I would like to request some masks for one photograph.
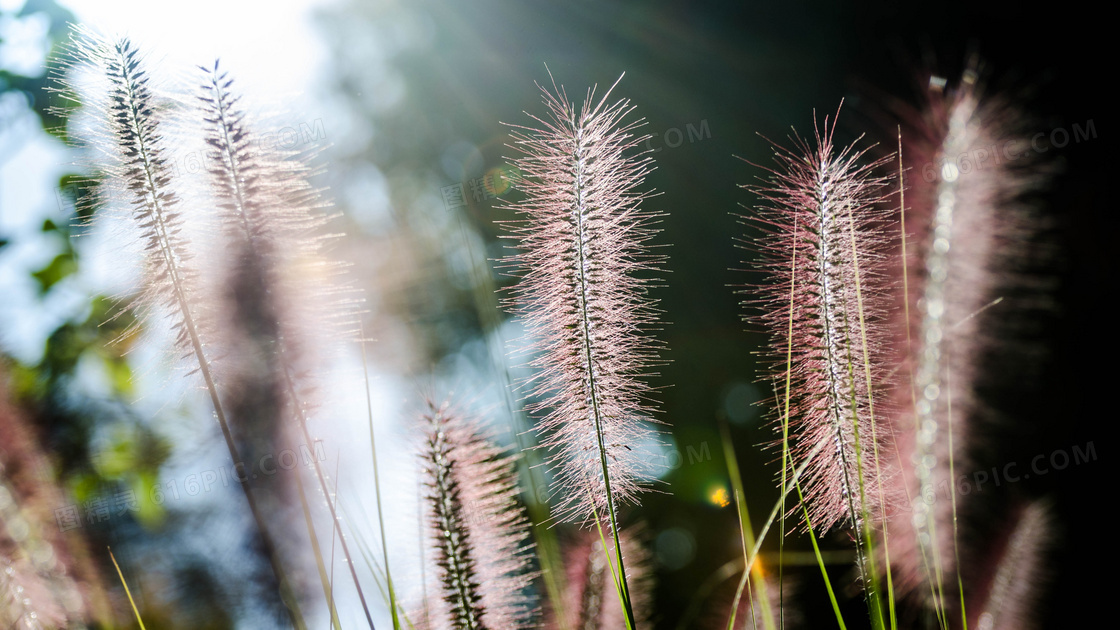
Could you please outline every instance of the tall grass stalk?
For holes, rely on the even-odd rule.
[[[108,551],[111,560],[124,589],[128,600],[138,624],[141,630],[146,630],[145,626],[138,609],[132,596],[131,591],[115,558],[110,548]]]
[[[901,488],[893,491],[907,498],[910,511],[900,510],[890,520],[893,562],[902,592],[924,594],[941,627],[949,627],[957,616],[967,624],[964,589],[970,586],[961,571],[962,548],[959,538],[962,499],[954,486],[955,471],[968,466],[979,435],[977,424],[991,412],[979,397],[983,387],[998,381],[984,369],[998,339],[1000,351],[1014,342],[1014,310],[999,318],[987,312],[992,306],[1022,308],[1022,252],[1037,229],[1023,196],[1044,181],[1045,168],[1029,155],[1017,160],[989,159],[973,164],[973,156],[987,155],[985,147],[1026,144],[1022,114],[1001,97],[983,94],[978,62],[973,59],[957,83],[931,77],[926,103],[914,118],[908,161],[912,165],[907,198],[912,200],[907,217],[916,217],[916,251],[903,251],[904,286],[916,289],[903,295],[908,335],[904,360],[912,379],[896,388],[904,426],[898,437]]]
[[[755,577],[756,588],[759,592],[758,600],[762,608],[761,612],[766,630],[774,630],[774,617],[770,607],[770,599],[767,592],[767,586],[760,567],[756,561],[747,562],[748,550],[754,547],[755,540],[737,459],[727,426],[721,422],[720,427],[724,454],[735,497],[736,510],[739,518],[744,557],[744,571],[733,600],[727,626],[728,630],[734,630],[734,624],[744,587],[749,587],[751,574]],[[752,605],[756,598],[750,597]]]
[[[790,426],[783,429],[795,459],[805,461],[805,453],[821,441],[834,444],[832,451],[818,452],[810,468],[805,491],[817,526],[826,530],[845,519],[856,531],[862,527],[864,512],[872,509],[863,498],[878,492],[873,446],[865,440],[856,445],[857,436],[873,434],[868,378],[854,378],[855,366],[865,365],[873,377],[881,368],[876,359],[880,341],[859,342],[855,326],[862,316],[877,323],[881,316],[881,292],[878,286],[868,286],[868,280],[882,278],[875,270],[860,270],[854,253],[858,251],[865,267],[880,262],[886,237],[879,226],[885,213],[876,206],[888,181],[873,172],[882,163],[860,164],[865,151],[850,146],[836,152],[831,141],[835,126],[826,116],[824,128],[815,127],[814,144],[794,135],[794,150],[775,147],[776,169],[765,169],[770,175],[763,185],[749,187],[765,202],[749,221],[764,232],[757,246],[773,283],[759,287],[763,322],[773,331],[772,351],[790,380]],[[790,255],[807,262],[791,268]],[[856,277],[860,276],[861,292],[855,291]],[[866,487],[860,491],[861,474]],[[872,324],[862,330],[875,331]]]
[[[621,504],[635,502],[645,479],[643,461],[630,444],[643,444],[653,438],[645,372],[659,361],[660,343],[643,332],[656,323],[658,312],[646,294],[652,280],[644,275],[657,270],[664,257],[650,253],[647,243],[658,232],[653,226],[659,216],[641,206],[650,193],[638,191],[651,167],[650,158],[632,154],[644,139],[633,132],[642,122],[621,122],[634,109],[626,99],[607,102],[617,82],[597,101],[592,88],[578,110],[554,81],[552,93],[542,87],[548,118],[531,117],[541,125],[537,128],[512,125],[513,147],[522,154],[513,162],[522,175],[517,187],[525,191],[525,199],[511,208],[522,218],[505,225],[521,251],[504,262],[521,272],[510,305],[525,323],[534,374],[529,380],[530,411],[543,413],[538,430],[557,476],[552,493],[561,502],[556,515],[562,520],[584,521],[601,513],[613,536],[621,603],[631,627],[635,623],[629,600],[618,513]]]
[[[204,80],[197,99],[211,156],[208,165],[212,191],[233,250],[244,254],[235,263],[255,271],[250,286],[259,292],[251,309],[258,321],[251,322],[251,330],[263,331],[262,352],[280,373],[278,386],[305,444],[314,444],[309,427],[309,409],[312,405],[301,392],[301,375],[318,366],[313,356],[323,328],[329,328],[353,314],[352,305],[340,299],[329,278],[338,268],[321,256],[322,238],[313,235],[327,220],[319,212],[319,196],[307,181],[310,168],[296,156],[265,151],[247,122],[239,97],[230,90],[234,80],[214,62],[212,67],[200,66]],[[312,467],[336,529],[341,527],[334,499],[319,461],[312,457]],[[373,623],[346,539],[339,529],[339,541],[370,628]],[[308,274],[316,277],[315,282],[305,279]]]
[[[836,121],[825,118],[823,130],[815,124],[813,144],[794,134],[792,151],[774,144],[777,165],[762,185],[749,187],[765,201],[750,220],[765,233],[758,245],[773,283],[761,287],[762,319],[773,332],[772,358],[783,361],[786,380],[786,408],[781,414],[783,464],[787,453],[812,464],[804,493],[808,511],[807,526],[825,531],[844,520],[852,527],[859,552],[857,561],[874,627],[885,626],[871,526],[885,508],[879,485],[884,476],[880,465],[873,388],[883,369],[880,354],[884,339],[880,331],[884,290],[881,267],[886,243],[885,211],[879,207],[888,179],[875,173],[886,160],[861,163],[866,150],[856,150],[854,144],[836,151],[832,145]],[[811,445],[828,442],[835,446],[806,461],[805,454]],[[879,497],[878,506],[868,497]]]
[[[318,537],[316,533],[310,508],[302,482],[298,475],[295,475],[295,483],[300,501],[301,509],[303,513],[308,534],[325,599],[327,603],[331,626],[336,630],[341,630],[340,624],[333,592],[333,579],[328,575]]]
[[[400,630],[401,626],[397,611],[398,607],[395,589],[390,568],[387,540],[384,523],[384,514],[381,501],[380,482],[373,421],[372,395],[370,388],[364,334],[361,342],[363,373],[367,405],[368,423],[370,436],[371,458],[374,476],[374,491],[378,516],[379,531],[382,544],[382,554],[385,570],[388,592],[389,604],[394,630]]]

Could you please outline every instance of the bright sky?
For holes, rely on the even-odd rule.
[[[192,0],[188,2],[153,2],[149,0],[59,0],[74,11],[82,21],[107,35],[126,34],[151,53],[168,64],[189,69],[221,57],[223,64],[235,72],[244,91],[260,98],[287,97],[304,93],[314,81],[317,69],[325,59],[326,51],[318,36],[312,17],[315,8],[332,4],[332,0],[273,0],[266,2],[248,2],[244,0]]]

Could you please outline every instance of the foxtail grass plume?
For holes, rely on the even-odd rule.
[[[137,311],[162,314],[170,319],[177,345],[185,356],[195,355],[204,369],[210,363],[200,338],[209,325],[197,302],[199,276],[193,253],[182,233],[184,225],[184,209],[180,199],[179,183],[174,180],[167,133],[169,99],[157,92],[139,49],[127,37],[110,41],[87,29],[77,28],[69,45],[70,53],[56,77],[62,97],[81,104],[79,120],[84,121],[73,137],[98,158],[92,164],[102,175],[91,201],[98,209],[96,216],[111,214],[124,215],[142,242],[146,276],[142,290],[131,304]]]
[[[597,529],[581,530],[564,549],[564,561],[567,575],[563,606],[570,627],[580,630],[626,630],[626,619],[618,602],[611,571],[617,569],[614,544],[610,538],[606,538],[606,551]],[[620,539],[622,552],[624,556],[631,601],[638,630],[650,627],[650,615],[653,605],[654,579],[649,551],[642,546],[639,530],[631,526],[621,532]],[[553,613],[545,627],[553,630],[562,630],[562,626]]]
[[[838,150],[833,143],[836,121],[825,118],[823,127],[815,126],[812,141],[794,134],[792,150],[774,144],[776,165],[759,186],[749,186],[764,202],[747,221],[763,233],[760,239],[748,247],[757,248],[770,283],[751,289],[763,295],[754,306],[761,308],[761,320],[773,337],[769,353],[779,396],[784,398],[784,383],[789,379],[789,437],[793,469],[807,463],[803,485],[813,528],[822,532],[844,521],[858,530],[865,515],[877,515],[881,475],[875,440],[886,436],[874,408],[874,384],[881,382],[884,304],[883,252],[888,239],[886,211],[879,205],[890,180],[875,174],[882,161],[862,161],[867,150],[853,144]],[[785,402],[776,401],[781,417]]]
[[[999,304],[1016,283],[1015,259],[1024,242],[1028,223],[1020,196],[1040,181],[1038,171],[1025,156],[1013,163],[1000,153],[1013,146],[1017,154],[1027,149],[1027,139],[1019,133],[1023,117],[1000,99],[981,96],[976,69],[969,68],[954,88],[946,88],[944,80],[931,79],[929,103],[909,130],[903,129],[905,159],[908,164],[906,226],[911,229],[907,281],[910,302],[897,310],[910,316],[905,328],[903,369],[894,394],[896,407],[903,411],[895,422],[902,486],[893,490],[902,505],[912,508],[899,510],[889,522],[891,553],[901,591],[931,596],[956,575],[957,541],[955,537],[956,519],[962,497],[954,494],[950,469],[970,470],[969,447],[974,441],[976,416],[984,412],[977,399],[977,387],[988,377],[979,370],[995,339],[1007,340],[1007,312],[997,320],[988,316],[1009,304]]]
[[[267,461],[272,454],[282,450],[298,451],[301,442],[295,415],[299,404],[290,400],[283,342],[285,299],[280,289],[280,257],[266,221],[271,199],[267,170],[262,166],[253,146],[254,137],[244,126],[244,115],[230,91],[232,80],[215,66],[202,68],[202,84],[197,95],[196,109],[203,122],[201,132],[209,151],[204,162],[211,194],[206,203],[218,213],[217,219],[226,229],[218,235],[221,248],[208,258],[207,269],[216,277],[206,297],[214,304],[214,368],[239,454],[249,462]],[[297,531],[302,527],[294,478],[303,472],[298,469],[283,475],[246,475],[245,483],[252,487],[263,513],[277,537],[277,550],[293,578],[307,574],[311,566],[306,541]],[[298,584],[298,591],[306,593],[306,585]],[[311,441],[302,442],[309,450]]]
[[[322,363],[316,356],[321,339],[313,328],[330,329],[330,317],[354,312],[333,300],[330,289],[308,289],[307,285],[330,286],[330,264],[319,254],[320,239],[316,235],[326,222],[315,192],[306,179],[309,170],[301,159],[264,148],[246,121],[246,114],[240,103],[241,97],[232,91],[233,81],[215,62],[212,67],[200,67],[202,82],[197,95],[198,111],[208,152],[209,197],[224,228],[216,261],[217,335],[222,354],[218,369],[223,377],[223,394],[231,408],[230,415],[240,434],[262,438],[280,435],[280,441],[292,447],[301,438],[309,448],[312,441],[307,426],[315,391],[308,382]],[[336,308],[320,313],[310,311],[327,302]]]
[[[223,244],[230,253],[225,265],[232,270],[228,275],[255,273],[260,277],[263,293],[259,298],[273,305],[268,315],[280,344],[277,350],[289,371],[309,373],[319,368],[315,359],[320,347],[338,339],[356,338],[358,301],[342,281],[344,266],[323,254],[328,244],[341,235],[324,232],[332,217],[326,212],[330,205],[309,181],[316,174],[307,155],[268,146],[259,130],[249,124],[241,96],[235,90],[233,80],[216,60],[212,66],[199,66],[202,81],[196,96],[202,133],[209,151],[207,163],[211,197],[225,231]]]
[[[488,441],[474,422],[464,417],[444,403],[439,406],[432,404],[423,417],[425,440],[422,456],[429,538],[437,570],[438,596],[428,592],[427,610],[419,617],[428,619],[432,628],[459,630],[501,630],[531,627],[537,615],[537,605],[526,591],[532,580],[528,522],[518,502],[513,460]]]
[[[520,252],[501,261],[520,277],[507,306],[524,322],[532,375],[526,383],[530,412],[540,417],[538,431],[555,475],[553,494],[558,503],[558,519],[587,522],[595,513],[614,524],[617,506],[636,502],[649,474],[641,449],[653,439],[651,388],[644,380],[651,366],[659,364],[662,344],[648,333],[659,314],[647,292],[666,256],[652,253],[649,242],[658,231],[654,226],[661,215],[642,205],[651,193],[639,191],[653,163],[636,149],[644,139],[635,131],[644,121],[622,122],[634,108],[626,99],[608,102],[613,87],[598,100],[592,88],[579,108],[553,82],[553,93],[542,87],[546,117],[531,116],[539,127],[511,126],[512,148],[521,153],[513,162],[522,177],[516,184],[526,197],[511,208],[520,218],[504,224]]]
[[[310,449],[315,442],[310,424],[318,404],[315,374],[326,367],[322,349],[354,333],[357,303],[338,281],[343,267],[323,256],[324,243],[333,236],[322,232],[329,218],[322,211],[326,205],[309,182],[312,171],[305,156],[266,147],[248,121],[240,96],[233,89],[234,81],[216,60],[212,66],[199,66],[202,81],[196,97],[208,154],[209,191],[224,229],[222,241],[226,254],[222,267],[221,323],[222,373],[228,377],[223,388],[234,427],[253,462],[280,447]],[[319,459],[311,456],[311,467],[334,524],[341,527],[334,494]],[[276,514],[283,514],[284,498],[292,496],[291,474],[280,480],[266,480]],[[372,622],[346,537],[340,537],[340,546],[370,626]],[[287,555],[293,556],[306,544],[298,543]]]
[[[219,220],[226,228],[222,245],[229,258],[214,266],[221,277],[215,284],[221,287],[212,298],[219,303],[217,331],[223,356],[216,366],[222,377],[224,399],[229,410],[232,427],[249,461],[256,461],[279,445],[294,448],[294,435],[288,427],[290,410],[280,348],[283,304],[278,293],[278,255],[267,219],[268,182],[252,146],[253,136],[243,125],[244,114],[237,106],[238,99],[229,92],[233,81],[214,64],[213,68],[203,68],[203,84],[197,97],[204,126],[202,130],[210,152],[205,163]]]
[[[1046,503],[1037,501],[1017,508],[999,536],[995,538],[989,560],[978,564],[975,568],[984,578],[977,580],[977,587],[970,598],[967,609],[971,618],[968,627],[980,630],[1029,630],[1042,626],[1035,608],[1046,578],[1046,557],[1052,538],[1050,511]]]

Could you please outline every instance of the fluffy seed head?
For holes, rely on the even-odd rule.
[[[177,346],[185,354],[201,352],[191,340],[207,325],[201,308],[190,308],[197,296],[198,275],[193,255],[182,232],[185,223],[166,136],[169,100],[157,93],[138,48],[127,38],[108,40],[91,31],[78,28],[69,46],[69,55],[55,78],[64,97],[82,104],[74,138],[86,150],[98,154],[94,164],[102,176],[93,198],[82,201],[97,207],[98,215],[123,216],[142,247],[146,276],[143,288],[132,305],[139,310],[166,313],[176,336]]]
[[[593,529],[581,531],[565,548],[566,586],[564,597],[564,609],[569,618],[570,627],[580,630],[625,630],[626,622],[613,585],[610,562],[617,572],[616,552],[610,537],[606,538],[607,548],[605,553],[597,530]],[[620,540],[632,606],[636,617],[637,629],[650,628],[649,614],[653,605],[654,580],[650,564],[650,555],[640,542],[640,530],[630,527],[621,531]],[[545,626],[549,628],[560,628],[559,621],[554,618]]]
[[[900,414],[894,426],[902,471],[892,491],[907,508],[899,510],[889,523],[892,561],[896,562],[895,581],[900,590],[926,594],[937,570],[948,576],[955,571],[954,498],[950,493],[950,461],[957,471],[971,469],[967,450],[976,433],[972,427],[984,412],[975,395],[979,384],[998,380],[998,376],[980,373],[985,358],[996,340],[1006,348],[1019,301],[1007,299],[1022,281],[1017,262],[1029,237],[1031,221],[1021,196],[1041,182],[1039,167],[1025,156],[1012,162],[994,149],[1025,150],[1029,143],[1022,133],[1022,115],[999,98],[981,96],[976,69],[968,69],[957,86],[944,90],[944,82],[932,81],[928,101],[910,129],[903,129],[905,161],[908,165],[906,223],[908,231],[909,338],[897,343],[903,350],[899,380],[893,397]],[[957,495],[958,511],[963,497]]]
[[[762,185],[750,187],[765,202],[748,221],[762,232],[762,238],[751,246],[760,250],[762,266],[771,282],[750,290],[760,292],[761,320],[772,334],[771,351],[780,412],[784,404],[784,386],[789,352],[790,406],[790,441],[794,468],[808,460],[803,486],[815,528],[823,531],[844,520],[858,526],[862,514],[876,512],[879,480],[874,455],[873,435],[881,439],[885,433],[872,425],[873,405],[867,375],[869,369],[873,386],[882,372],[880,353],[883,292],[881,267],[886,239],[884,210],[878,205],[890,180],[874,175],[881,162],[860,163],[866,151],[851,145],[837,151],[832,140],[835,125],[826,118],[823,128],[815,128],[812,142],[795,135],[793,150],[775,146],[776,165]]]
[[[323,212],[328,205],[308,180],[314,173],[307,156],[268,147],[250,121],[228,73],[216,61],[212,66],[200,67],[202,81],[196,96],[202,132],[208,151],[206,163],[211,199],[223,228],[224,267],[229,270],[222,282],[228,285],[256,282],[261,287],[255,297],[269,308],[267,327],[275,328],[276,346],[286,368],[309,372],[319,365],[312,358],[335,337],[350,336],[355,328],[356,302],[350,292],[337,282],[343,267],[324,256],[325,244],[338,236],[322,232],[331,217]],[[243,309],[244,295],[232,295],[233,309]]]
[[[622,123],[633,109],[625,99],[608,104],[609,92],[597,101],[592,89],[578,109],[554,83],[554,93],[541,88],[548,114],[536,128],[513,126],[511,147],[522,153],[514,162],[523,177],[517,184],[526,196],[512,208],[521,218],[504,224],[520,252],[502,261],[520,276],[508,305],[524,324],[533,375],[526,384],[532,412],[540,416],[539,431],[556,476],[552,494],[559,500],[558,517],[573,521],[589,519],[595,510],[606,518],[609,491],[615,503],[634,503],[649,472],[641,452],[655,437],[651,421],[650,386],[643,380],[651,366],[658,364],[662,344],[646,332],[659,315],[646,291],[665,256],[650,253],[648,243],[658,231],[653,226],[660,215],[641,205],[650,193],[638,191],[652,167],[650,158],[632,153],[645,138],[634,135],[642,121]]]
[[[968,625],[983,630],[1027,630],[1041,626],[1034,607],[1046,578],[1046,557],[1052,541],[1052,532],[1050,511],[1046,503],[1034,502],[1017,508],[999,537],[995,539],[990,561],[981,564],[982,579],[973,602],[967,609],[976,618]]]
[[[517,502],[514,462],[484,438],[475,424],[444,406],[432,405],[424,415],[425,443],[422,456],[430,537],[440,586],[440,598],[429,602],[429,613],[435,627],[459,630],[520,628],[527,626],[536,614],[536,606],[524,592],[531,581],[528,533],[528,522]]]

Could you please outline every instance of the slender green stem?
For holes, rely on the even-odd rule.
[[[783,490],[787,487],[787,473],[791,460],[789,445],[789,415],[792,369],[792,353],[795,306],[795,291],[797,263],[797,232],[798,224],[795,216],[792,228],[792,233],[794,237],[791,260],[789,312],[787,330],[787,353],[786,360],[784,405],[781,418],[782,434],[781,483]],[[785,519],[787,510],[785,501],[786,493],[783,492],[781,499],[781,518],[779,540],[779,584],[781,604],[784,609],[784,543],[786,535]],[[784,629],[784,613],[781,622]]]
[[[141,630],[146,630],[146,629],[140,615],[127,583],[119,566],[110,548],[109,548],[109,554],[120,579],[125,592]]]
[[[592,506],[593,514],[603,553],[612,576],[612,583],[621,602],[628,598],[624,591],[624,583],[620,576],[623,569],[620,563],[617,569],[611,559],[605,537],[602,530],[601,519],[599,516],[597,508],[593,501]],[[634,622],[628,616],[624,618],[627,630],[634,630]]]
[[[809,535],[826,588],[828,593],[835,617],[841,630],[846,630],[846,626],[841,612],[822,557],[811,522],[810,516],[805,503],[799,481],[795,479],[794,483],[798,493],[799,500]]]
[[[725,423],[721,422],[720,427],[724,453],[734,490],[744,554],[744,571],[732,603],[728,626],[728,630],[732,630],[744,587],[749,587],[749,576],[753,573],[755,577],[756,587],[759,593],[760,605],[766,630],[774,630],[775,625],[764,578],[756,560],[746,563],[747,550],[754,547],[755,540],[742,484],[741,475],[728,429]]]
[[[389,604],[394,630],[401,630],[400,618],[397,613],[397,599],[391,574],[381,498],[376,447],[373,422],[372,395],[370,390],[368,368],[365,344],[364,329],[361,333],[361,352],[366,395],[368,420],[371,448],[371,454],[374,477],[374,487],[379,526],[389,599]]]
[[[577,258],[575,266],[579,297],[579,306],[587,371],[588,396],[592,404],[592,418],[597,441],[607,507],[614,543],[619,571],[620,600],[628,625],[632,627],[635,623],[626,577],[615,504],[610,482],[609,466],[595,373],[595,363],[591,341],[591,316],[589,312],[590,286],[585,274],[586,260],[583,218],[585,210],[584,199],[582,140],[580,129],[577,133],[577,142],[573,157],[575,165],[575,191],[576,204],[573,209],[577,241],[575,249]],[[590,501],[595,502],[599,497],[592,496]]]
[[[298,471],[294,476],[300,502],[317,567],[325,597],[327,601],[332,627],[336,630],[341,630],[340,623],[333,594],[333,589],[330,578],[328,577],[326,568],[311,515],[303,484]]]

